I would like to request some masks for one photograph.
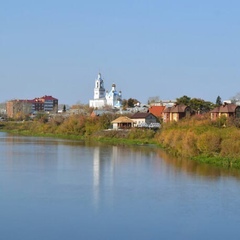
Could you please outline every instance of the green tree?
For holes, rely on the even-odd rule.
[[[199,113],[204,113],[209,111],[214,108],[214,104],[212,102],[206,101],[202,99],[196,98],[191,98],[185,95],[181,97],[176,99],[177,100],[177,104],[183,104],[190,107],[192,111]]]
[[[190,100],[190,104],[189,105],[193,111],[197,112],[198,113],[204,113],[208,112],[214,108],[214,104],[211,102],[203,100],[203,99],[194,98]]]
[[[128,100],[128,107],[134,107],[134,99],[130,98]]]
[[[128,107],[131,107],[129,108],[134,107],[135,103],[136,104],[140,102],[136,99],[130,98],[127,100],[127,103]]]
[[[127,108],[128,104],[127,106],[127,101],[128,100],[124,99],[123,98],[122,103],[123,108]]]
[[[190,104],[190,102],[191,98],[185,95],[181,97],[176,99],[177,102],[175,103],[179,104],[183,104],[187,106],[191,105]]]
[[[108,113],[101,115],[98,119],[99,128],[102,129],[107,129],[111,127],[111,121],[112,121],[117,118],[117,115],[113,114]]]
[[[220,96],[218,96],[216,100],[216,106],[221,106],[222,105],[222,101]]]
[[[63,112],[66,112],[66,105],[64,105],[63,108]]]

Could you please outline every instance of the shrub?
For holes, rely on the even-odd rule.
[[[210,156],[215,155],[215,154],[220,152],[220,148],[221,140],[220,134],[217,132],[209,131],[200,135],[197,140],[197,147],[200,152],[201,153],[207,156]]]
[[[240,157],[240,139],[235,140],[231,139],[224,139],[221,144],[221,150],[220,155],[224,157],[236,157],[236,156]]]
[[[199,151],[197,147],[197,134],[190,130],[188,130],[182,141],[182,152],[181,152],[183,156],[190,157],[197,156],[199,153]]]
[[[174,134],[173,136],[174,130],[169,130],[165,132],[162,132],[162,143],[164,147],[171,147],[172,142],[173,138]]]
[[[148,129],[140,129],[134,128],[130,130],[128,136],[129,139],[147,139],[145,140],[153,139],[155,134],[156,133],[152,130]]]

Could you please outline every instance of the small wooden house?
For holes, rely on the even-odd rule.
[[[113,129],[117,130],[118,129],[129,129],[133,127],[134,121],[129,118],[125,116],[122,116],[116,119],[111,122],[113,126]]]

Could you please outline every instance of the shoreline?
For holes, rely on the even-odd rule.
[[[223,168],[229,168],[240,169],[240,161],[236,159],[227,158],[216,156],[211,157],[207,156],[203,156],[201,155],[193,157],[185,157],[178,154],[172,149],[168,149],[161,145],[156,142],[158,141],[148,141],[140,139],[133,139],[104,137],[97,137],[92,136],[88,137],[72,135],[57,134],[45,133],[31,133],[27,131],[11,130],[1,129],[0,131],[15,135],[37,137],[41,137],[61,139],[79,141],[104,143],[104,144],[124,146],[137,146],[156,147],[161,149],[165,151],[169,156],[183,158],[190,159],[188,160],[199,162],[197,163],[202,163]]]

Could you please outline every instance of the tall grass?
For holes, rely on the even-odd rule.
[[[181,121],[164,125],[160,133],[156,136],[157,142],[165,148],[168,149],[178,155],[186,157],[197,157],[201,156],[205,158],[223,158],[230,158],[230,161],[235,160],[240,161],[240,129],[234,125],[229,123],[234,121],[224,121],[224,128],[219,122],[211,122],[208,118],[202,119],[192,118]]]

